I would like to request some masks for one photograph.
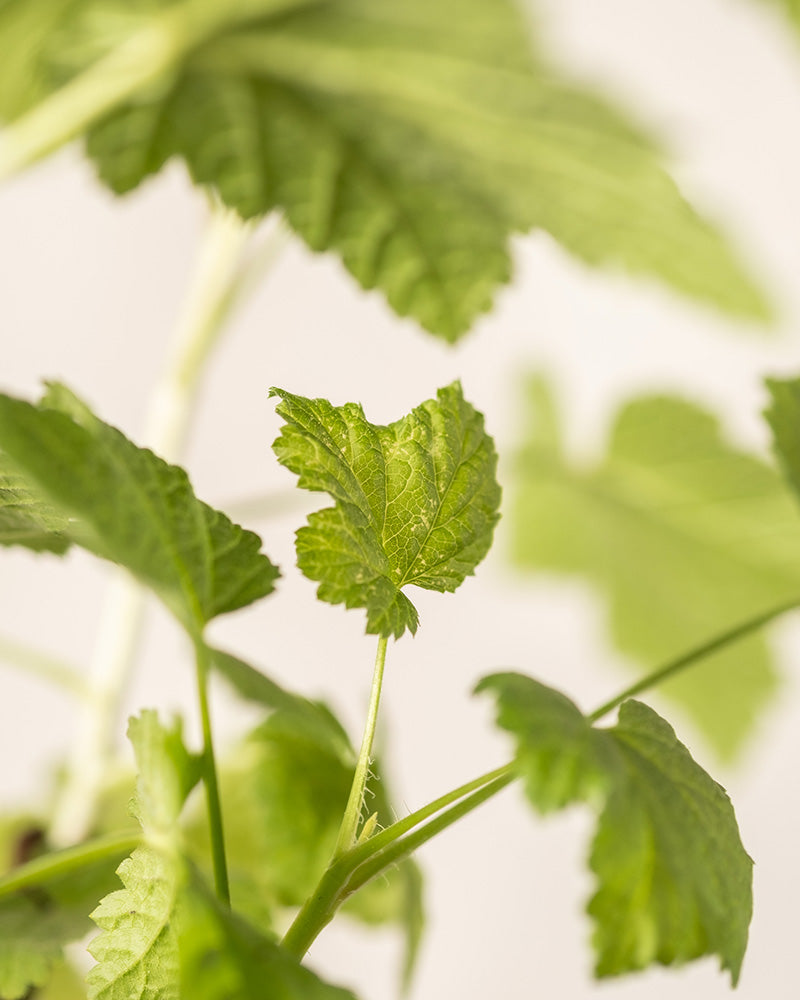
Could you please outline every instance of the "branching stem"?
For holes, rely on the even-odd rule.
[[[349,796],[333,855],[334,859],[348,850],[355,844],[357,831],[361,815],[368,776],[380,702],[388,639],[381,636],[378,641],[367,719]]]

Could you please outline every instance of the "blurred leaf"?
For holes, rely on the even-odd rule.
[[[178,920],[180,964],[180,996],[199,1000],[263,1000],[267,997],[283,1000],[356,1000],[351,992],[325,983],[272,940],[266,937],[240,917],[220,905],[195,878],[182,896]]]
[[[183,157],[194,180],[212,187],[246,218],[279,209],[312,250],[333,250],[363,288],[380,288],[394,310],[452,342],[465,332],[510,275],[509,239],[515,232],[543,229],[584,261],[659,276],[678,290],[744,316],[764,319],[768,312],[762,293],[716,229],[692,209],[664,170],[660,153],[607,102],[563,79],[531,45],[529,27],[511,0],[316,0],[242,0],[224,5],[204,0],[68,0],[6,0],[0,7],[0,47],[13,55],[8,73],[0,70],[1,116],[13,117],[108,54],[134,49],[155,64],[131,98],[100,117],[88,131],[88,150],[101,176],[117,193],[131,190],[173,156]]]
[[[752,862],[742,846],[733,809],[724,790],[694,761],[668,724],[643,703],[628,701],[621,706],[618,723],[611,729],[593,728],[571,701],[562,694],[520,674],[506,673],[484,678],[476,690],[492,692],[498,703],[498,724],[513,735],[517,743],[516,761],[530,801],[541,814],[582,801],[592,805],[600,813],[589,864],[597,879],[597,890],[587,908],[595,923],[596,976],[603,977],[641,969],[653,963],[672,965],[715,953],[736,984],[745,950],[752,909]]]
[[[121,564],[156,592],[190,632],[195,633],[212,617],[244,606],[272,592],[278,571],[260,551],[260,537],[242,529],[195,497],[185,471],[136,446],[114,428],[96,418],[83,403],[62,386],[51,386],[39,406],[0,394],[0,445],[27,480],[64,514],[72,518],[68,526],[70,539],[102,557]]]
[[[492,439],[486,434],[482,415],[464,400],[460,384],[453,383],[388,427],[369,424],[359,403],[336,407],[324,399],[307,399],[275,388],[271,392],[282,397],[276,411],[287,421],[273,447],[281,463],[298,475],[298,487],[330,494],[336,505],[311,514],[306,525],[297,532],[298,566],[307,577],[322,582],[316,593],[322,601],[367,609],[367,632],[400,637],[406,629],[416,633],[419,614],[402,589],[409,584],[440,592],[454,592],[488,552],[499,513],[500,490],[495,477],[497,459]]]
[[[800,519],[778,474],[761,461],[726,444],[713,417],[685,401],[666,397],[643,398],[625,405],[614,423],[606,455],[593,466],[575,464],[563,453],[554,405],[546,386],[536,378],[529,382],[524,426],[527,439],[516,463],[511,511],[513,559],[521,568],[581,574],[598,587],[608,600],[611,636],[618,647],[647,671],[744,621],[800,596]],[[663,693],[683,705],[720,754],[732,758],[752,730],[759,712],[775,691],[776,675],[766,640],[758,634],[707,658],[702,664],[663,685]]]
[[[20,545],[35,551],[47,551],[61,555],[69,548],[70,541],[67,535],[68,519],[56,509],[42,500],[9,462],[6,456],[0,451],[0,545]]]

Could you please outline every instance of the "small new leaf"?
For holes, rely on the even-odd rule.
[[[609,629],[616,646],[644,670],[651,670],[747,619],[800,597],[800,523],[791,494],[778,473],[765,462],[728,444],[714,416],[683,400],[669,397],[643,398],[627,403],[615,418],[605,455],[598,461],[581,465],[564,452],[557,411],[547,386],[538,378],[528,381],[523,446],[515,466],[511,507],[512,557],[521,568],[583,575],[597,586],[608,602]],[[700,669],[669,680],[659,692],[683,705],[723,757],[732,757],[740,750],[777,684],[773,656],[763,635],[752,635],[709,657]]]
[[[96,418],[82,402],[62,386],[51,386],[39,406],[0,394],[0,447],[29,483],[69,521],[64,530],[73,541],[100,556],[123,565],[157,593],[190,632],[197,633],[212,617],[244,606],[272,592],[279,571],[260,551],[260,537],[235,525],[225,515],[196,499],[185,471],[165,462],[146,449],[138,448],[119,431]]]
[[[497,520],[501,493],[495,477],[497,459],[492,440],[484,430],[483,416],[464,400],[460,384],[454,383],[388,427],[368,423],[360,404],[350,403],[337,408],[324,399],[307,399],[276,388],[270,391],[282,399],[276,410],[287,421],[273,447],[281,463],[298,475],[300,488],[330,493],[336,505],[310,515],[308,524],[297,532],[298,566],[309,578],[320,582],[318,597],[330,603],[367,609],[367,632],[397,637],[418,627],[418,613],[402,589],[410,584],[441,592],[453,592],[487,554]]]
[[[610,729],[594,728],[571,701],[562,694],[518,673],[503,673],[484,678],[476,690],[492,692],[498,702],[498,725],[512,734],[517,743],[516,762],[531,803],[543,814],[579,801],[593,805],[600,813],[589,864],[597,879],[597,890],[587,908],[595,923],[596,974],[601,977],[639,970],[653,963],[672,965],[715,953],[735,984],[739,977],[752,909],[752,863],[742,846],[733,809],[724,790],[694,761],[669,725],[646,705],[630,700],[621,706],[618,723]]]

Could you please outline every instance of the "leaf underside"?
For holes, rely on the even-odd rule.
[[[510,277],[509,239],[515,232],[542,229],[590,265],[615,264],[637,273],[657,275],[678,290],[738,314],[763,319],[768,312],[762,295],[717,231],[685,202],[653,147],[607,103],[563,79],[528,43],[532,32],[511,0],[384,0],[379,5],[369,0],[263,0],[244,23],[237,4],[175,64],[170,75],[107,115],[90,129],[86,145],[102,179],[117,193],[129,191],[175,156],[183,158],[194,181],[217,189],[224,202],[249,218],[278,208],[312,250],[335,252],[362,287],[381,289],[393,310],[453,342],[491,305],[496,288]],[[55,11],[51,0],[8,0],[0,10],[0,43],[12,56],[12,70],[0,74],[0,115],[13,118],[102,54],[172,12],[167,1],[73,0]],[[202,22],[205,0],[184,3],[186,30]],[[41,23],[31,28],[30,6],[42,11]]]
[[[63,386],[51,386],[39,406],[0,394],[0,446],[31,486],[58,510],[60,518],[72,518],[64,530],[71,540],[100,556],[123,565],[158,594],[190,631],[195,633],[214,616],[240,608],[272,592],[278,571],[260,551],[260,537],[235,525],[225,515],[196,499],[185,472],[130,442],[119,431],[99,420]]]
[[[594,922],[595,971],[599,978],[638,970],[654,963],[670,966],[715,953],[735,986],[741,968],[752,910],[752,863],[742,846],[734,813],[726,793],[691,757],[668,724],[647,706],[633,700],[622,704],[617,724],[609,729],[594,728],[566,696],[520,674],[506,673],[486,677],[477,688],[497,697],[499,726],[512,734],[517,742],[516,762],[532,805],[543,814],[581,801],[593,805],[599,814],[589,862],[598,886],[587,908]]]
[[[511,514],[512,560],[523,569],[581,575],[596,585],[608,600],[610,634],[619,649],[647,671],[751,618],[800,596],[800,523],[791,497],[777,473],[765,463],[726,444],[713,417],[685,401],[667,397],[644,398],[627,404],[616,417],[605,456],[594,465],[579,465],[564,454],[559,423],[550,392],[540,379],[528,382],[524,445],[514,466]],[[740,750],[777,685],[772,655],[764,637],[757,634],[705,659],[700,667],[665,683],[658,691],[681,704],[721,755],[731,758]]]
[[[281,398],[276,411],[287,421],[273,447],[280,462],[297,475],[300,488],[329,493],[336,505],[312,514],[297,534],[298,566],[309,579],[319,581],[318,597],[330,603],[367,609],[367,632],[399,637],[407,629],[416,632],[418,613],[401,589],[410,584],[441,592],[453,592],[487,554],[499,515],[500,489],[495,478],[497,456],[480,414],[464,400],[460,385],[456,382],[389,426],[370,425],[358,403],[336,407],[325,400],[303,398],[278,389],[270,390]]]
[[[45,551],[61,555],[69,548],[70,542],[67,533],[68,522],[66,517],[31,491],[30,486],[12,466],[7,457],[0,452],[0,545],[11,546],[21,546],[37,552]]]

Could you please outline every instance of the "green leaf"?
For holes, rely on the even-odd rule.
[[[531,803],[543,814],[581,801],[591,804],[600,813],[589,864],[597,879],[597,890],[587,907],[595,925],[596,974],[601,977],[642,969],[652,963],[672,965],[715,953],[736,985],[744,955],[752,909],[752,863],[741,844],[733,809],[724,790],[694,761],[669,725],[647,706],[633,700],[623,703],[617,724],[611,729],[594,728],[566,696],[518,673],[495,674],[480,681],[477,691],[490,691],[498,701],[498,724],[513,735],[517,744],[516,762]]]
[[[179,916],[180,995],[195,1000],[262,1000],[266,996],[289,1000],[354,1000],[353,993],[327,984],[272,941],[231,911],[220,906],[204,887],[194,880],[184,895]]]
[[[97,962],[87,977],[90,1000],[179,1000],[179,970],[178,945],[174,923],[179,897],[186,880],[177,821],[187,796],[200,777],[200,761],[185,750],[177,720],[169,729],[161,725],[154,711],[145,711],[130,721],[129,732],[139,770],[135,806],[147,840],[117,870],[124,887],[107,895],[90,916],[103,932],[92,941],[89,950]]]
[[[251,0],[225,5],[193,0],[176,3],[120,0],[33,0],[41,20],[25,13],[30,0],[6,0],[0,7],[0,46],[12,55],[13,72],[0,71],[1,115],[17,115],[62,82],[82,79],[81,70],[97,74],[90,101],[79,101],[79,119],[65,139],[88,126],[88,150],[105,182],[119,193],[131,190],[175,156],[182,157],[195,181],[216,188],[224,202],[250,218],[278,208],[311,249],[335,252],[362,287],[381,289],[393,309],[452,342],[464,333],[510,275],[509,240],[518,231],[543,229],[590,265],[607,264],[662,278],[678,290],[745,316],[763,319],[768,311],[762,294],[717,230],[690,207],[662,167],[662,156],[607,102],[567,81],[529,43],[531,31],[512,0],[382,0]],[[135,68],[122,58],[130,49],[139,55]],[[114,64],[104,87],[103,56]],[[135,78],[120,89],[125,70]]]
[[[68,522],[66,517],[31,490],[29,485],[10,463],[5,455],[0,452],[0,545],[20,545],[37,552],[46,551],[61,555],[68,549],[70,542],[67,533]]]
[[[773,432],[774,447],[787,480],[796,495],[800,497],[800,379],[783,380],[767,379],[766,386],[770,395],[770,405],[764,414]]]
[[[516,462],[511,510],[512,558],[523,569],[580,574],[596,585],[608,600],[612,640],[645,672],[761,613],[800,597],[800,523],[791,498],[776,472],[760,460],[727,444],[712,416],[686,402],[670,397],[644,398],[627,404],[616,417],[605,456],[597,464],[577,464],[564,455],[554,404],[541,380],[529,381],[524,427],[528,439]],[[753,729],[760,710],[775,692],[776,677],[771,654],[762,635],[740,641],[662,686],[664,695],[680,703],[723,757],[733,757]]]
[[[90,943],[89,950],[97,962],[87,976],[89,1000],[180,1000],[178,948],[174,924],[183,871],[177,856],[144,844],[120,865],[118,873],[124,887],[105,897],[91,916],[103,932]]]
[[[453,592],[487,554],[499,515],[500,489],[495,479],[496,455],[480,414],[464,400],[459,383],[454,383],[401,419],[387,426],[369,424],[359,404],[336,407],[322,399],[310,400],[275,388],[270,392],[282,398],[276,410],[287,422],[273,446],[280,462],[299,476],[298,485],[307,490],[329,492],[337,506],[311,514],[308,525],[297,532],[298,566],[310,579],[320,581],[319,599],[367,609],[367,632],[400,637],[406,629],[415,632],[418,624],[417,610],[401,589],[409,584],[441,592]]]
[[[101,557],[120,563],[155,591],[193,634],[213,617],[244,606],[272,592],[278,571],[260,551],[260,537],[233,524],[226,516],[196,499],[184,470],[165,463],[148,450],[137,447],[114,428],[100,421],[64,387],[52,386],[39,406],[0,394],[0,446],[29,482],[69,520],[69,538]]]

